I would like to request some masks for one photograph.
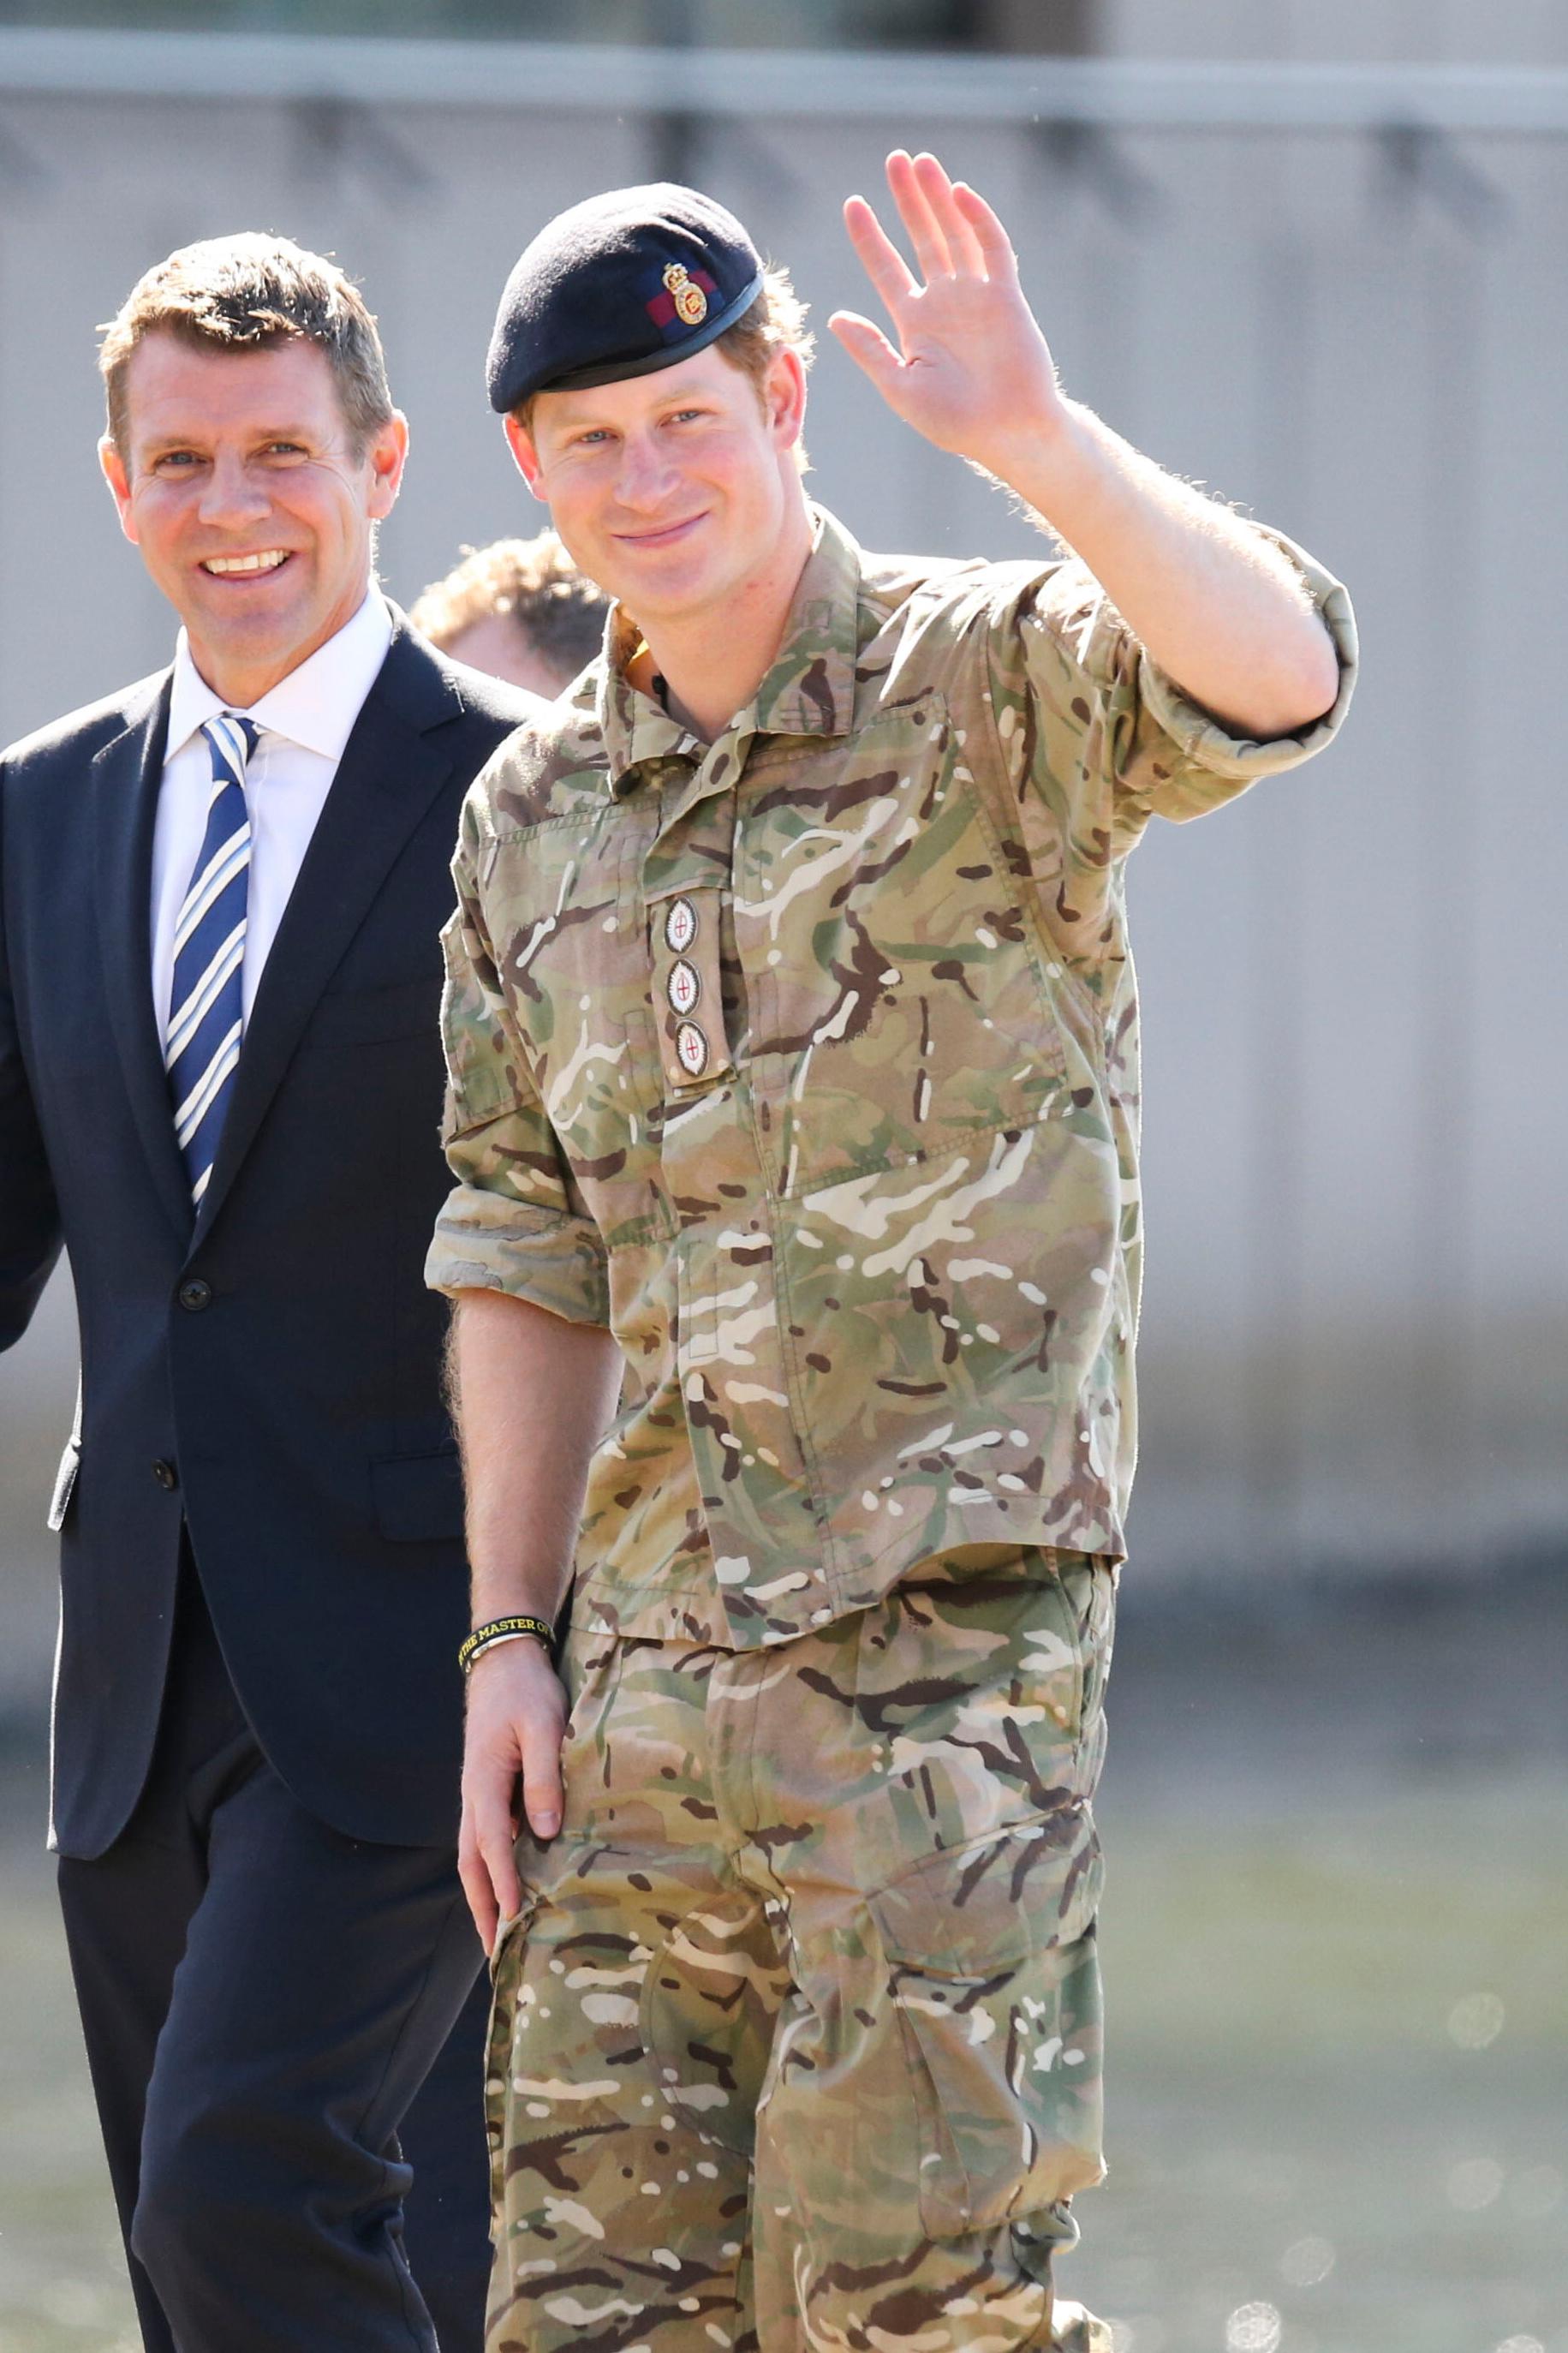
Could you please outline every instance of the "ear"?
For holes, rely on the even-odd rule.
[[[130,481],[123,458],[115,440],[106,432],[98,444],[99,463],[115,503],[122,533],[133,545],[139,543],[139,533],[132,515]]]
[[[535,499],[545,503],[545,494],[542,487],[542,475],[536,446],[526,427],[514,416],[509,415],[502,420],[505,435],[517,466]]]
[[[801,439],[806,399],[805,373],[798,353],[791,348],[783,348],[774,355],[763,382],[764,409],[775,446],[781,452],[794,448]]]
[[[404,413],[395,410],[391,417],[378,429],[366,452],[372,477],[367,510],[371,520],[380,521],[391,512],[399,492],[409,448],[409,428]]]

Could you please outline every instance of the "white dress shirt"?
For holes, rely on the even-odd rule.
[[[390,610],[374,582],[354,616],[333,636],[245,712],[261,732],[247,766],[245,786],[252,834],[243,984],[244,1018],[249,1019],[259,978],[353,727],[388,651],[394,628]],[[177,919],[204,837],[212,786],[211,757],[200,726],[226,705],[197,671],[182,628],[174,659],[168,739],[156,813],[152,864],[152,987],[160,1038],[167,1029]]]

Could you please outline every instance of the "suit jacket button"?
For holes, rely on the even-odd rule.
[[[178,1485],[178,1476],[174,1465],[169,1461],[161,1458],[154,1461],[151,1467],[155,1481],[164,1491],[174,1491]]]
[[[182,1308],[194,1313],[202,1311],[210,1305],[213,1296],[210,1285],[204,1280],[197,1278],[181,1282],[177,1296]]]

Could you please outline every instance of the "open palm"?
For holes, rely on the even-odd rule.
[[[1047,429],[1062,406],[1051,354],[1019,286],[1016,257],[1002,224],[984,200],[963,183],[953,183],[934,155],[910,156],[900,149],[887,159],[888,184],[924,281],[917,279],[864,198],[853,195],[844,207],[848,236],[894,325],[899,348],[870,321],[856,313],[836,312],[828,324],[898,415],[942,448],[987,464],[1023,436]]]

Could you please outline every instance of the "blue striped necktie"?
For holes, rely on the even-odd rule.
[[[177,921],[165,1054],[178,1142],[198,1209],[207,1185],[233,1089],[243,1029],[243,976],[251,835],[244,783],[246,767],[260,732],[253,722],[226,711],[202,725],[211,755],[213,779],[204,838]]]

